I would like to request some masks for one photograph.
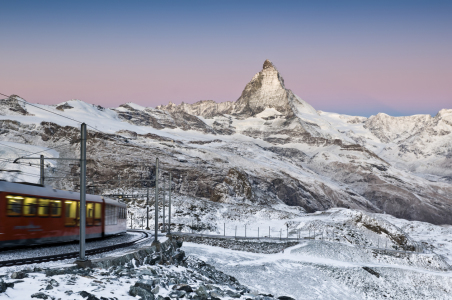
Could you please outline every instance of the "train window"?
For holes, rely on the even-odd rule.
[[[78,224],[77,219],[77,206],[78,202],[74,201],[65,201],[65,226],[75,226]]]
[[[38,216],[43,217],[47,217],[49,216],[50,204],[50,200],[48,199],[39,199],[38,214]]]
[[[117,223],[118,214],[117,207],[112,205],[106,205],[106,209],[105,224],[108,225],[116,225]]]
[[[26,197],[24,201],[23,208],[23,215],[26,216],[35,216],[37,211],[37,200],[36,198]]]
[[[52,217],[60,217],[61,215],[61,200],[51,200],[51,207],[50,212]]]
[[[101,203],[95,203],[95,208],[94,212],[95,214],[94,225],[98,226],[101,225],[102,221],[102,208]]]
[[[94,203],[86,203],[86,221],[87,225],[91,226],[93,225],[94,217]]]
[[[24,198],[20,196],[7,195],[6,197],[8,200],[7,210],[8,212],[8,216],[21,216],[22,209],[22,205]]]

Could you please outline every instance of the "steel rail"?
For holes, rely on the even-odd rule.
[[[0,261],[0,267],[16,266],[21,265],[46,262],[57,261],[67,259],[77,258],[79,255],[79,251],[73,252],[53,255],[30,258],[9,260],[5,261]],[[144,231],[134,230],[133,232],[139,232],[144,233],[142,237],[133,241],[123,243],[109,246],[86,250],[86,255],[93,255],[107,252],[122,248],[129,247],[141,242],[149,237],[148,233]]]

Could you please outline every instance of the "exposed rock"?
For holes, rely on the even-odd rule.
[[[24,104],[21,100],[22,100],[19,96],[15,95],[12,95],[6,99],[0,99],[0,115],[30,115],[27,110]]]
[[[186,293],[190,293],[193,292],[193,291],[192,287],[186,284],[178,284],[180,285],[175,285],[171,288],[174,290],[180,290],[178,291],[182,290],[186,292]]]
[[[131,286],[128,294],[134,297],[139,296],[144,300],[154,300],[155,298],[154,294],[151,292],[147,290],[140,287],[132,286]]]
[[[28,274],[24,271],[20,271],[16,272],[13,272],[10,277],[12,279],[22,279],[28,277]]]
[[[44,299],[44,300],[51,299],[55,299],[55,298],[42,292],[37,292],[39,293],[35,293],[31,295],[31,298]]]
[[[64,111],[66,109],[71,109],[74,107],[70,105],[66,102],[57,106],[56,107],[57,110]]]

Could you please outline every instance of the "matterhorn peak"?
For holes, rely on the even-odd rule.
[[[315,110],[308,104],[300,99],[290,90],[285,88],[284,80],[272,62],[267,59],[263,65],[263,69],[253,77],[251,81],[247,84],[240,97],[236,102],[235,113],[246,116],[253,116],[269,108],[275,109],[287,117],[292,117],[296,112],[293,110],[294,106],[294,102],[299,103],[306,108],[311,113],[315,113]],[[301,105],[297,105],[297,113],[300,106]]]
[[[276,69],[273,64],[270,60],[266,59],[263,65],[263,69],[272,68]]]

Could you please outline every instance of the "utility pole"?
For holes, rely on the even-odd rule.
[[[147,188],[147,199],[146,203],[147,209],[147,223],[146,230],[150,230],[149,225],[149,185]]]
[[[154,242],[157,243],[158,241],[158,191],[159,167],[159,160],[160,159],[156,158],[156,171],[155,190],[155,237]]]
[[[172,175],[170,172],[169,177],[169,204],[168,213],[169,219],[168,224],[169,222],[168,230],[168,234],[171,234],[171,199],[172,181]]]
[[[163,202],[162,200],[163,207],[162,205],[163,209],[163,215],[162,232],[166,232],[165,215],[165,204],[166,188],[166,182],[164,178],[163,179]]]
[[[80,165],[80,225],[79,223],[80,229],[79,244],[80,246],[79,257],[78,261],[82,263],[87,261],[85,254],[86,225],[86,141],[87,137],[86,132],[86,124],[82,122],[81,127],[81,143],[80,151],[81,149]],[[43,168],[43,156],[41,156],[41,168]],[[44,180],[43,176],[41,180]]]
[[[40,155],[40,183],[43,187],[44,185],[45,180],[44,171],[44,155]]]

